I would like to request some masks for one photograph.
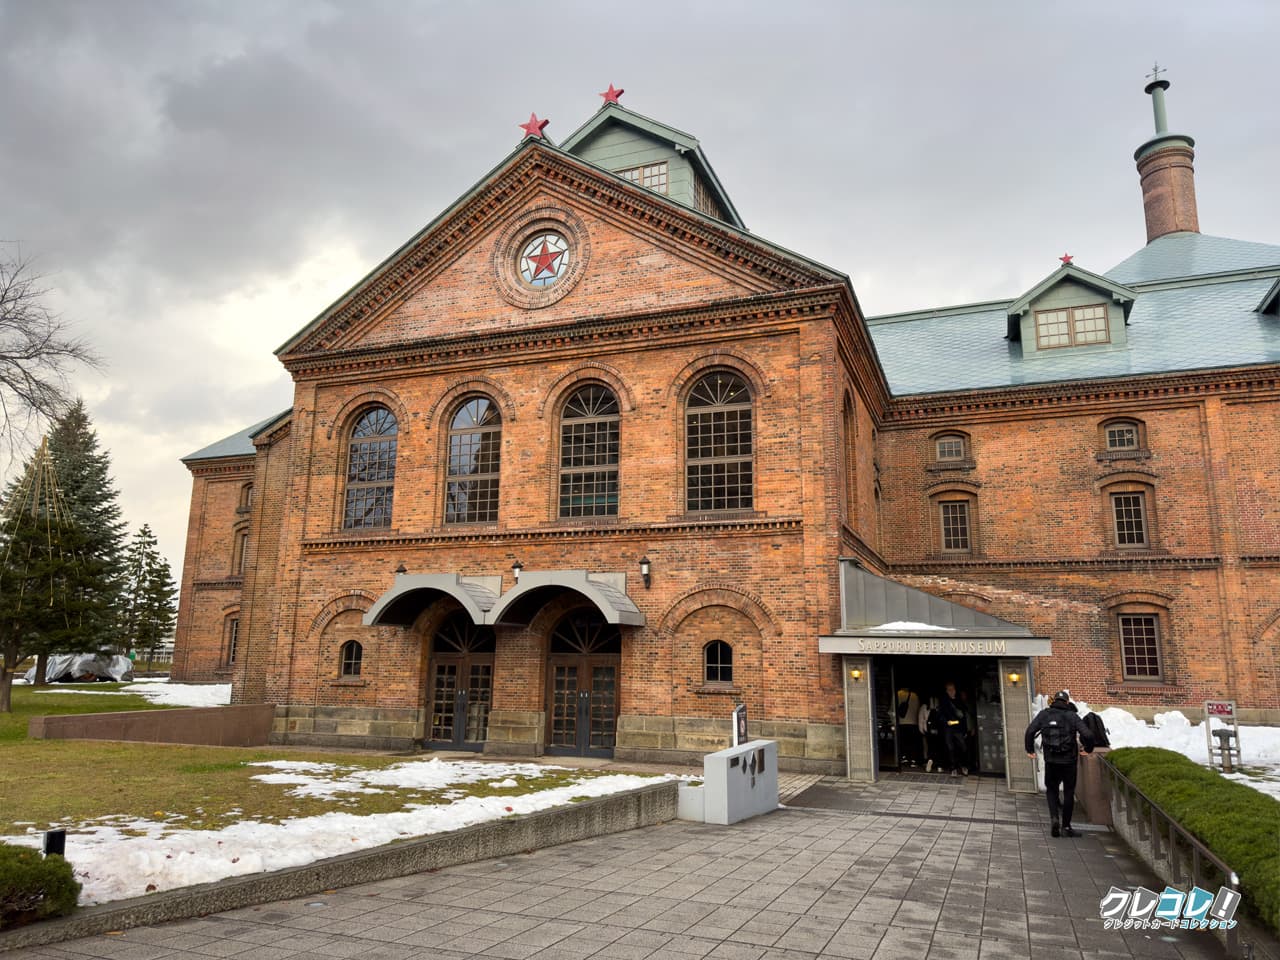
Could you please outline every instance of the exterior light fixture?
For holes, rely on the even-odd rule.
[[[518,560],[512,564],[511,569],[516,584],[518,584],[523,566],[521,562]]]
[[[398,575],[402,575],[408,572],[406,567],[404,563],[400,563],[394,572]]]
[[[863,673],[863,670],[854,668],[850,672],[850,676],[855,683],[861,682]]]
[[[1018,672],[1009,672],[1007,677],[1011,685],[1016,686],[1022,678]]]
[[[649,589],[651,585],[651,560],[645,555],[640,559],[639,563],[641,575],[646,589]]]

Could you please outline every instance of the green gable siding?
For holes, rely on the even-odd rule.
[[[612,172],[663,161],[668,162],[668,197],[679,202],[695,208],[694,184],[695,172],[689,160],[672,146],[639,131],[616,124],[609,124],[593,134],[574,148],[573,153],[581,159]]]

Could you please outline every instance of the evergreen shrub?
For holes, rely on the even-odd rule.
[[[1138,747],[1112,750],[1107,757],[1141,792],[1237,873],[1246,906],[1274,932],[1280,932],[1280,801],[1240,782],[1232,781],[1178,753],[1160,748]]]
[[[68,914],[75,909],[81,885],[74,877],[71,865],[61,856],[53,855],[46,857],[37,849],[0,843],[0,929],[17,926],[36,920]]]

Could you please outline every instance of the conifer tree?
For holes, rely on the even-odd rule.
[[[31,655],[38,656],[38,672],[42,675],[47,655],[64,647],[77,631],[85,613],[85,596],[78,583],[84,539],[61,499],[55,469],[44,442],[21,475],[6,491],[0,522],[0,712],[11,712],[11,683],[18,664]]]
[[[124,619],[122,630],[125,642],[138,650],[148,650],[148,662],[154,660],[154,649],[171,634],[176,620],[176,609],[174,601],[177,591],[168,561],[159,553],[156,537],[145,523],[136,533],[128,548],[125,565],[126,573]]]
[[[82,561],[76,572],[76,596],[81,615],[67,637],[66,652],[122,651],[119,615],[124,584],[123,553],[125,526],[118,501],[118,494],[111,476],[109,454],[100,448],[98,438],[82,399],[77,399],[55,423],[48,439],[49,451],[55,462],[62,496],[82,540]]]

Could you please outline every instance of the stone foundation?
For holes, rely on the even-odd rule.
[[[415,748],[423,735],[425,714],[423,710],[362,707],[344,707],[293,705],[277,705],[270,738],[271,744],[280,744],[384,750],[410,750]]]
[[[544,711],[522,711],[493,709],[489,716],[484,752],[512,756],[537,756],[544,753],[546,721]]]
[[[619,717],[614,759],[640,762],[700,764],[704,755],[724,749],[731,743],[731,721],[727,719],[625,715]],[[779,769],[796,772],[809,772],[842,775],[844,771],[844,726],[796,721],[748,721],[748,733],[751,738],[771,740],[778,743]]]

